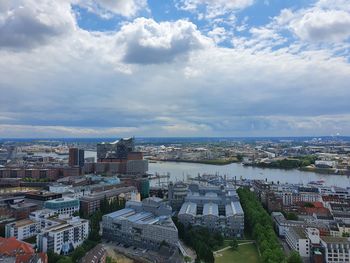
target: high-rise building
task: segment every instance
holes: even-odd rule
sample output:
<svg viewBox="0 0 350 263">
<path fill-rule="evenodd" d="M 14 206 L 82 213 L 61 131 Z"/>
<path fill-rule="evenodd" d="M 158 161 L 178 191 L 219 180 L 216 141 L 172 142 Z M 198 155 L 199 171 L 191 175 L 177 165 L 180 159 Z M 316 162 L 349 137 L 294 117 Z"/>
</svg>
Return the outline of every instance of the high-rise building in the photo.
<svg viewBox="0 0 350 263">
<path fill-rule="evenodd" d="M 71 167 L 75 167 L 77 166 L 82 168 L 84 165 L 84 150 L 82 149 L 74 148 L 70 148 L 69 151 L 69 166 Z"/>
</svg>

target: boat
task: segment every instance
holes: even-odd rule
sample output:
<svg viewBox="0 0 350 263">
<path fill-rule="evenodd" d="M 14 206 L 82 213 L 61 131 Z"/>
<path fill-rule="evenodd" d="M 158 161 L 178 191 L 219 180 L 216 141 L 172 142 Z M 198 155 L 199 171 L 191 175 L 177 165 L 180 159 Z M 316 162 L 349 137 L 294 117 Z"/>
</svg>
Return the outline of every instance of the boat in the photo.
<svg viewBox="0 0 350 263">
<path fill-rule="evenodd" d="M 323 186 L 325 183 L 325 181 L 323 180 L 320 180 L 316 181 L 311 181 L 307 184 L 312 185 Z"/>
</svg>

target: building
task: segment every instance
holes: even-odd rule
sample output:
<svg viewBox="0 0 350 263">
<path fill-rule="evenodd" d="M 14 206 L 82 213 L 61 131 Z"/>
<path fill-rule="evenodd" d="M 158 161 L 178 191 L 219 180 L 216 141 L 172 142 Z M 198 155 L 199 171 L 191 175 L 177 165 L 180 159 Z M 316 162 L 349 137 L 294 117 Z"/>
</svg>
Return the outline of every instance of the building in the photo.
<svg viewBox="0 0 350 263">
<path fill-rule="evenodd" d="M 79 212 L 80 204 L 78 199 L 77 199 L 66 197 L 62 198 L 60 198 L 52 200 L 46 201 L 44 204 L 44 208 L 53 210 L 58 214 L 67 214 L 71 216 L 76 212 Z"/>
<path fill-rule="evenodd" d="M 69 166 L 71 167 L 75 167 L 77 166 L 81 168 L 84 167 L 84 150 L 82 149 L 74 148 L 70 148 L 69 151 Z"/>
<path fill-rule="evenodd" d="M 128 153 L 133 152 L 135 148 L 134 142 L 134 138 L 123 138 L 114 142 L 108 143 L 105 142 L 97 144 L 97 157 L 99 160 L 104 159 L 127 159 Z"/>
<path fill-rule="evenodd" d="M 18 263 L 48 263 L 48 258 L 46 253 L 35 253 L 33 246 L 25 242 L 17 240 L 15 237 L 5 238 L 0 237 L 0 261 L 5 263 L 9 262 Z"/>
<path fill-rule="evenodd" d="M 116 174 L 125 174 L 142 176 L 145 175 L 148 170 L 148 161 L 143 159 L 143 152 L 135 152 L 135 147 L 134 138 L 125 138 L 109 143 L 104 142 L 97 144 L 97 162 L 95 165 L 95 169 L 96 173 L 102 173 L 111 175 Z M 91 165 L 88 166 L 91 168 Z"/>
<path fill-rule="evenodd" d="M 70 217 L 65 219 L 61 216 L 58 220 L 60 223 L 56 225 L 47 228 L 40 233 L 37 237 L 37 244 L 38 250 L 42 252 L 46 252 L 51 250 L 55 253 L 60 254 L 67 254 L 72 251 L 77 247 L 81 245 L 88 238 L 89 232 L 89 221 L 78 217 Z"/>
<path fill-rule="evenodd" d="M 219 186 L 200 186 L 196 184 L 191 184 L 188 189 L 188 191 L 180 210 L 178 216 L 179 221 L 186 225 L 202 226 L 214 231 L 221 233 L 228 237 L 242 237 L 244 230 L 244 213 L 240 203 L 238 195 L 234 188 Z"/>
<path fill-rule="evenodd" d="M 9 205 L 10 210 L 13 216 L 16 220 L 24 219 L 28 218 L 29 214 L 34 211 L 38 209 L 38 204 L 30 202 L 26 202 L 22 200 L 22 201 L 17 202 Z"/>
<path fill-rule="evenodd" d="M 325 251 L 325 253 L 324 257 L 327 263 L 329 263 L 350 262 L 350 242 L 348 238 L 341 237 L 337 237 L 323 236 L 325 237 L 321 237 L 321 244 Z"/>
<path fill-rule="evenodd" d="M 330 235 L 331 233 L 330 228 L 330 224 L 327 222 L 323 222 L 323 221 L 313 217 L 309 218 L 305 218 L 304 220 L 287 220 L 281 212 L 274 212 L 271 214 L 274 222 L 276 231 L 280 237 L 285 237 L 287 232 L 288 231 L 290 227 L 313 228 L 317 228 L 319 231 L 321 236 Z"/>
<path fill-rule="evenodd" d="M 36 222 L 32 220 L 28 219 L 24 219 L 22 220 L 16 221 L 5 225 L 5 237 L 14 237 L 19 240 L 24 240 L 34 236 L 40 231 L 40 225 Z"/>
<path fill-rule="evenodd" d="M 180 181 L 175 183 L 171 182 L 169 183 L 168 188 L 168 198 L 170 206 L 174 209 L 172 210 L 179 211 L 181 208 L 182 204 L 183 204 L 186 197 L 187 196 L 188 186 L 186 183 Z"/>
<path fill-rule="evenodd" d="M 79 263 L 105 263 L 106 261 L 107 252 L 106 251 L 101 244 L 99 244 L 94 247 L 94 248 L 87 252 L 87 253 L 84 257 L 80 259 Z"/>
<path fill-rule="evenodd" d="M 148 170 L 148 162 L 147 160 L 143 160 L 141 156 L 141 159 L 137 160 L 128 160 L 126 164 L 126 172 L 127 174 L 138 175 L 145 175 Z"/>
<path fill-rule="evenodd" d="M 88 195 L 86 195 L 80 198 L 80 203 L 81 211 L 82 211 L 84 215 L 90 215 L 99 210 L 101 201 L 106 197 L 108 201 L 112 201 L 113 199 L 118 200 L 129 200 L 132 198 L 133 194 L 137 195 L 137 190 L 135 187 L 131 186 L 132 187 L 122 187 L 114 189 L 107 190 L 105 191 L 95 192 Z"/>
<path fill-rule="evenodd" d="M 301 257 L 308 258 L 310 255 L 310 241 L 307 236 L 303 228 L 299 227 L 291 226 L 286 233 L 286 241 L 290 248 L 293 250 L 297 251 Z"/>
<path fill-rule="evenodd" d="M 151 249 L 158 249 L 161 245 L 165 243 L 172 247 L 177 247 L 178 243 L 178 232 L 176 227 L 171 218 L 172 212 L 171 207 L 164 204 L 161 199 L 153 197 L 142 200 L 142 202 L 138 201 L 127 201 L 125 208 L 103 216 L 102 221 L 103 233 L 103 237 L 108 240 L 112 240 L 126 244 Z"/>
<path fill-rule="evenodd" d="M 305 225 L 306 224 L 302 221 L 292 220 L 287 220 L 284 215 L 280 212 L 272 212 L 272 218 L 275 224 L 275 227 L 277 232 L 280 237 L 284 237 L 286 236 L 286 232 L 288 231 L 290 227 L 294 227 L 299 226 L 301 227 Z"/>
<path fill-rule="evenodd" d="M 56 220 L 57 216 L 57 213 L 53 210 L 47 209 L 43 209 L 41 210 L 37 210 L 30 213 L 29 218 L 31 220 L 38 223 L 39 228 L 39 232 L 43 229 L 59 224 L 61 222 Z"/>
<path fill-rule="evenodd" d="M 53 200 L 54 199 L 61 198 L 62 196 L 62 194 L 46 191 L 32 191 L 34 192 L 29 192 L 25 193 L 25 197 L 28 199 L 43 201 Z"/>
</svg>

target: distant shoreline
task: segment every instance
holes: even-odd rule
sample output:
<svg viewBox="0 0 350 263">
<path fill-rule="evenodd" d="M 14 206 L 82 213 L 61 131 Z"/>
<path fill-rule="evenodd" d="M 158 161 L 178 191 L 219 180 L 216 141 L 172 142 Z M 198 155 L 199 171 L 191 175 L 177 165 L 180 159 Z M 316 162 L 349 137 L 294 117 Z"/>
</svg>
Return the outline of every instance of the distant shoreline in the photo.
<svg viewBox="0 0 350 263">
<path fill-rule="evenodd" d="M 151 158 L 153 159 L 147 159 L 151 162 L 176 162 L 181 163 L 179 162 L 190 163 L 206 164 L 211 165 L 220 165 L 218 166 L 227 165 L 233 163 L 239 163 L 238 159 L 222 160 L 194 160 L 176 159 L 165 159 L 163 160 L 159 159 L 155 159 Z"/>
<path fill-rule="evenodd" d="M 350 176 L 350 170 L 348 175 L 344 170 L 321 168 L 304 167 L 294 168 L 272 167 L 260 167 L 259 165 L 253 164 L 246 164 L 242 166 L 249 166 L 258 168 L 263 169 L 270 169 L 277 170 L 275 169 L 284 170 L 297 170 L 305 172 L 310 172 L 318 174 L 330 175 L 349 176 Z M 212 165 L 222 166 L 227 165 L 234 163 L 242 163 L 241 161 L 235 160 L 194 160 L 172 159 L 148 159 L 150 163 L 163 162 L 185 163 L 203 164 Z M 336 174 L 336 170 L 338 171 Z"/>
</svg>

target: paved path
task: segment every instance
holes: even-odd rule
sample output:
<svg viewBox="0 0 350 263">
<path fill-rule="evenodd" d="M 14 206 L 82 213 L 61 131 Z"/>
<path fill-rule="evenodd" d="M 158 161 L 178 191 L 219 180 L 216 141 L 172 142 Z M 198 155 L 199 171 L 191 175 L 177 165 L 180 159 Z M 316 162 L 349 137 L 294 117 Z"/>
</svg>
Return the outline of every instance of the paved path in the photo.
<svg viewBox="0 0 350 263">
<path fill-rule="evenodd" d="M 250 241 L 243 242 L 238 244 L 238 246 L 250 244 L 254 244 L 255 242 L 254 240 L 250 240 Z M 227 247 L 221 249 L 213 252 L 214 254 L 222 252 L 231 248 L 231 246 L 227 246 Z"/>
</svg>

